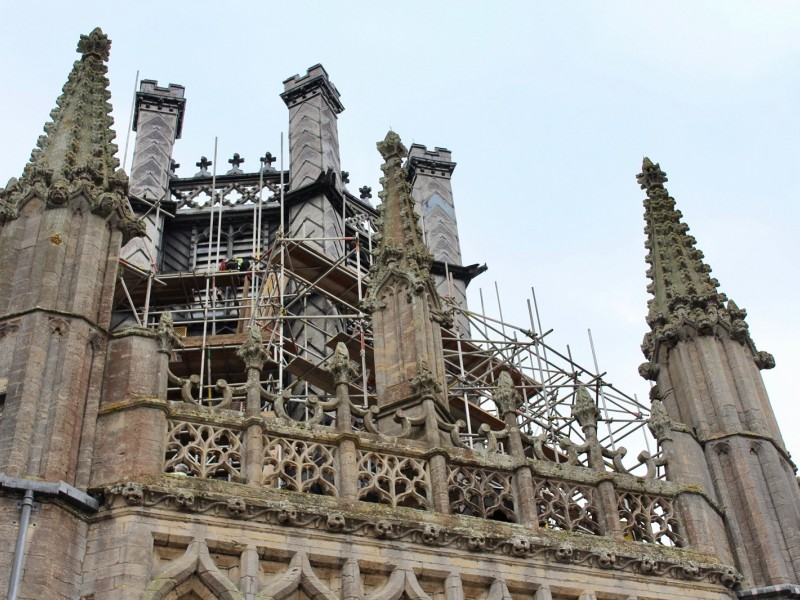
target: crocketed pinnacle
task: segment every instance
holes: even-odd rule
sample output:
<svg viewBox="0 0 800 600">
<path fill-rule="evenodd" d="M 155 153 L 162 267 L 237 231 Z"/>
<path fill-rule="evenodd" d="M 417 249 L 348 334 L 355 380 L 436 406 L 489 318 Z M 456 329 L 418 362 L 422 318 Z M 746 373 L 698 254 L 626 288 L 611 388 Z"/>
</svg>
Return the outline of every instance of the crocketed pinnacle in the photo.
<svg viewBox="0 0 800 600">
<path fill-rule="evenodd" d="M 379 195 L 382 201 L 378 208 L 380 215 L 378 222 L 377 245 L 373 253 L 374 261 L 371 276 L 371 286 L 367 304 L 375 300 L 375 293 L 391 272 L 405 277 L 410 281 L 414 293 L 421 293 L 426 286 L 435 291 L 430 272 L 432 257 L 422 239 L 422 234 L 417 221 L 407 170 L 401 166 L 407 152 L 398 135 L 390 130 L 385 139 L 376 145 L 385 161 L 381 168 L 384 174 L 380 181 L 383 187 Z"/>
<path fill-rule="evenodd" d="M 112 143 L 115 136 L 112 125 L 109 85 L 105 63 L 108 59 L 111 42 L 99 27 L 87 35 L 81 35 L 77 50 L 82 56 L 74 65 L 55 108 L 50 114 L 52 121 L 46 124 L 20 180 L 12 179 L 5 190 L 0 190 L 0 222 L 16 217 L 15 209 L 33 193 L 46 200 L 49 207 L 63 205 L 80 190 L 92 201 L 92 211 L 107 217 L 116 209 L 127 213 L 127 176 L 119 169 L 119 162 L 115 156 L 118 147 Z"/>
<path fill-rule="evenodd" d="M 711 269 L 703 260 L 703 253 L 697 249 L 695 238 L 687 233 L 690 229 L 682 220 L 682 213 L 675 208 L 675 202 L 663 185 L 667 180 L 666 173 L 646 156 L 643 161 L 642 172 L 637 175 L 637 181 L 648 195 L 644 202 L 646 227 L 645 225 L 648 270 L 646 275 L 652 280 L 647 289 L 654 296 L 649 300 L 647 321 L 652 331 L 645 336 L 642 349 L 648 360 L 654 360 L 656 345 L 660 343 L 674 344 L 685 335 L 707 335 L 713 333 L 718 325 L 740 342 L 749 341 L 744 311 L 728 300 L 725 295 L 717 291 L 719 282 L 710 276 Z"/>
<path fill-rule="evenodd" d="M 45 136 L 40 137 L 25 172 L 41 169 L 50 172 L 54 178 L 70 180 L 84 172 L 89 172 L 97 184 L 112 176 L 120 164 L 115 155 L 117 148 L 112 142 L 115 136 L 111 128 L 113 123 L 108 85 L 106 61 L 108 60 L 111 42 L 99 27 L 87 35 L 82 35 L 76 49 L 83 57 L 75 63 L 55 109 L 51 113 L 52 122 L 45 126 Z"/>
</svg>

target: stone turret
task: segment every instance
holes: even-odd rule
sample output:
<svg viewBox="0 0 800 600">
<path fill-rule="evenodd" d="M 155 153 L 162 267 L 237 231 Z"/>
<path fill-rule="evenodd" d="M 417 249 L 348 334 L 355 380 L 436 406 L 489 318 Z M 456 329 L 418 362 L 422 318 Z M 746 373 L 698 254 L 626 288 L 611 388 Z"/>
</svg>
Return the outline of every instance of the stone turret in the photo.
<svg viewBox="0 0 800 600">
<path fill-rule="evenodd" d="M 308 69 L 303 77 L 296 75 L 284 81 L 284 91 L 281 95 L 289 110 L 290 189 L 294 192 L 307 188 L 314 188 L 314 184 L 321 183 L 320 189 L 311 189 L 290 210 L 287 231 L 291 236 L 309 238 L 334 238 L 343 236 L 343 227 L 340 214 L 331 203 L 330 196 L 325 194 L 325 186 L 340 191 L 342 185 L 337 116 L 345 109 L 339 99 L 339 92 L 330 80 L 324 68 L 318 64 Z M 330 256 L 340 256 L 342 251 L 341 244 L 329 239 L 325 241 L 312 242 Z"/>
<path fill-rule="evenodd" d="M 470 278 L 461 267 L 462 260 L 451 180 L 456 165 L 449 150 L 437 147 L 431 152 L 424 145 L 412 144 L 408 157 L 408 169 L 416 211 L 419 215 L 424 240 L 438 264 L 434 274 L 437 290 L 441 296 L 451 297 L 458 307 L 466 308 L 466 288 Z M 463 317 L 456 322 L 461 332 L 465 334 L 469 333 L 469 324 L 467 318 Z"/>
<path fill-rule="evenodd" d="M 421 144 L 412 144 L 408 157 L 408 166 L 415 208 L 421 219 L 424 239 L 436 260 L 460 266 L 462 262 L 451 182 L 456 163 L 451 161 L 451 151 L 438 147 L 431 151 Z"/>
<path fill-rule="evenodd" d="M 97 28 L 81 38 L 77 48 L 82 58 L 75 63 L 49 122 L 21 178 L 0 191 L 0 291 L 0 377 L 5 407 L 0 425 L 0 472 L 15 479 L 15 487 L 36 494 L 43 507 L 33 518 L 33 526 L 24 540 L 29 556 L 47 556 L 47 560 L 24 572 L 22 597 L 72 598 L 80 583 L 81 558 L 79 548 L 86 546 L 86 519 L 80 514 L 97 502 L 87 496 L 95 436 L 95 426 L 107 355 L 107 341 L 120 246 L 132 235 L 142 233 L 143 227 L 135 220 L 127 199 L 128 177 L 118 168 L 105 63 L 109 58 L 110 40 Z M 12 517 L 0 522 L 0 537 L 8 542 L 17 535 Z M 54 490 L 63 490 L 68 497 L 79 500 L 69 509 L 53 498 Z M 0 512 L 8 516 L 14 498 L 0 497 Z M 6 590 L 8 571 L 1 569 L 0 589 Z M 6 547 L 0 551 L 0 564 L 9 564 Z"/>
<path fill-rule="evenodd" d="M 645 158 L 642 171 L 636 178 L 646 192 L 645 212 L 651 300 L 647 320 L 651 330 L 645 337 L 642 348 L 648 361 L 639 368 L 642 375 L 657 382 L 651 393 L 655 403 L 651 426 L 658 437 L 670 441 L 664 448 L 669 462 L 668 477 L 679 481 L 703 486 L 711 497 L 723 507 L 729 541 L 747 588 L 798 583 L 800 579 L 800 497 L 794 469 L 786 451 L 758 369 L 775 366 L 770 354 L 757 351 L 744 320 L 746 313 L 719 291 L 703 258 L 664 185 L 668 178 L 658 165 Z M 662 400 L 666 412 L 658 405 Z"/>
<path fill-rule="evenodd" d="M 164 217 L 161 211 L 152 209 L 153 205 L 169 200 L 168 184 L 172 169 L 172 156 L 175 140 L 180 139 L 186 102 L 183 86 L 172 84 L 165 88 L 159 87 L 157 81 L 143 80 L 137 93 L 133 127 L 137 134 L 132 163 L 132 183 L 130 191 L 137 214 L 146 215 L 147 237 L 134 239 L 123 248 L 121 257 L 141 268 L 151 270 L 155 257 L 159 257 Z"/>
</svg>

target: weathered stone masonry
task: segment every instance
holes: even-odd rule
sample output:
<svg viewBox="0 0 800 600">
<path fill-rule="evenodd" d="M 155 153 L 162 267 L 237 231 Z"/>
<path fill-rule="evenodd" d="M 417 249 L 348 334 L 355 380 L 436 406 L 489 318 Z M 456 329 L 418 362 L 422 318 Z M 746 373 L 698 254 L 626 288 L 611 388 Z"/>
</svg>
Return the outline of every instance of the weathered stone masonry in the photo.
<svg viewBox="0 0 800 600">
<path fill-rule="evenodd" d="M 131 188 L 115 157 L 106 74 L 110 40 L 98 29 L 80 39 L 78 59 L 25 172 L 0 191 L 0 532 L 0 587 L 14 598 L 235 599 L 462 600 L 550 600 L 792 598 L 800 594 L 800 498 L 797 482 L 758 371 L 775 365 L 770 354 L 755 349 L 742 310 L 720 293 L 664 185 L 666 173 L 646 158 L 638 179 L 643 188 L 651 294 L 641 374 L 654 382 L 648 422 L 660 452 L 641 452 L 636 469 L 625 466 L 625 449 L 605 442 L 594 381 L 569 380 L 568 428 L 537 433 L 523 421 L 532 399 L 546 394 L 546 386 L 479 345 L 468 345 L 467 358 L 489 373 L 490 387 L 455 393 L 468 379 L 447 356 L 470 328 L 453 307 L 465 305 L 465 285 L 481 268 L 463 267 L 450 180 L 455 165 L 448 150 L 414 145 L 409 153 L 393 131 L 377 146 L 384 160 L 380 208 L 344 189 L 336 117 L 343 110 L 339 93 L 320 64 L 284 82 L 290 125 L 290 168 L 280 174 L 265 155 L 260 173 L 237 172 L 239 162 L 212 189 L 205 158 L 195 178 L 172 177 L 171 154 L 184 120 L 184 87 L 145 80 L 137 97 L 137 138 Z M 224 204 L 225 261 L 238 257 L 263 210 L 263 243 L 248 271 L 210 265 L 208 213 Z M 174 222 L 161 219 L 162 205 L 176 212 Z"/>
</svg>

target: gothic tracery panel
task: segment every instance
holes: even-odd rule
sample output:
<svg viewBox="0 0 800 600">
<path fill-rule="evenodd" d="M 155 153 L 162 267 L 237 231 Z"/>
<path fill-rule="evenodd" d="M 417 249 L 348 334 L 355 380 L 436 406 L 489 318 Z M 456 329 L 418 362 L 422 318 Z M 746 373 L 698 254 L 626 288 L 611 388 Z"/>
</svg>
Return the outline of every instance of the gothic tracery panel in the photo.
<svg viewBox="0 0 800 600">
<path fill-rule="evenodd" d="M 618 504 L 620 519 L 623 525 L 623 535 L 628 539 L 649 543 L 655 543 L 669 546 L 682 547 L 686 544 L 679 532 L 679 523 L 674 511 L 672 499 L 630 492 L 623 492 L 618 495 Z"/>
<path fill-rule="evenodd" d="M 333 446 L 317 443 L 281 438 L 271 438 L 263 436 L 262 485 L 286 490 L 332 496 L 337 496 L 336 479 L 338 466 L 337 449 Z"/>
<path fill-rule="evenodd" d="M 539 526 L 545 528 L 600 535 L 599 515 L 594 492 L 594 487 L 547 479 L 535 480 L 535 497 Z"/>
<path fill-rule="evenodd" d="M 170 420 L 165 462 L 165 471 L 180 473 L 197 477 L 238 481 L 242 480 L 241 463 L 241 433 L 227 428 L 208 425 Z"/>
<path fill-rule="evenodd" d="M 368 451 L 358 451 L 358 496 L 359 500 L 390 505 L 394 507 L 401 506 L 423 509 L 428 509 L 431 495 L 430 490 L 430 480 L 425 461 L 408 457 L 389 455 Z"/>
<path fill-rule="evenodd" d="M 502 471 L 470 468 L 463 466 L 454 466 L 450 471 L 448 483 L 451 511 L 455 514 L 461 514 L 508 522 L 516 522 L 511 474 Z"/>
</svg>

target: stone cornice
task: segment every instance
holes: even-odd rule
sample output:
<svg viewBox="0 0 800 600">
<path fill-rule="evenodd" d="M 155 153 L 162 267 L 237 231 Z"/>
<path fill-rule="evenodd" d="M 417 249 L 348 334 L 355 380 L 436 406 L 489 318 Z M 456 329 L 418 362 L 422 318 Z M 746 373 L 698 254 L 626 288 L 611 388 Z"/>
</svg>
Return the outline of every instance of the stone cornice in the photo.
<svg viewBox="0 0 800 600">
<path fill-rule="evenodd" d="M 168 406 L 166 401 L 155 397 L 137 396 L 133 396 L 124 400 L 106 404 L 98 410 L 98 416 L 120 412 L 140 408 L 154 408 L 168 413 Z"/>
<path fill-rule="evenodd" d="M 715 434 L 703 437 L 693 436 L 704 446 L 707 444 L 717 442 L 736 437 L 741 437 L 760 441 L 772 445 L 785 460 L 797 470 L 797 468 L 788 452 L 783 448 L 772 438 L 764 435 L 749 431 L 738 431 L 740 432 Z"/>
<path fill-rule="evenodd" d="M 70 318 L 82 321 L 98 332 L 108 335 L 108 331 L 104 328 L 91 321 L 82 315 L 66 311 L 59 310 L 37 306 L 32 307 L 32 308 L 17 312 L 0 315 L 0 323 L 11 321 L 30 314 L 37 313 L 43 313 L 49 315 Z"/>
<path fill-rule="evenodd" d="M 278 490 L 256 489 L 245 485 L 166 475 L 141 482 L 121 482 L 102 489 L 105 501 L 95 520 L 110 518 L 126 512 L 153 511 L 182 513 L 182 518 L 222 518 L 246 525 L 294 528 L 369 540 L 418 544 L 434 551 L 447 548 L 479 554 L 498 555 L 548 564 L 600 569 L 675 580 L 701 581 L 732 588 L 741 581 L 741 576 L 731 567 L 719 564 L 713 558 L 688 550 L 583 535 L 541 530 L 535 534 L 522 525 L 480 520 L 460 515 L 446 515 L 360 502 L 346 504 L 327 497 Z"/>
<path fill-rule="evenodd" d="M 457 163 L 451 161 L 439 160 L 429 157 L 409 156 L 407 168 L 409 176 L 409 180 L 413 182 L 417 175 L 424 175 L 447 178 L 451 178 Z"/>
</svg>

